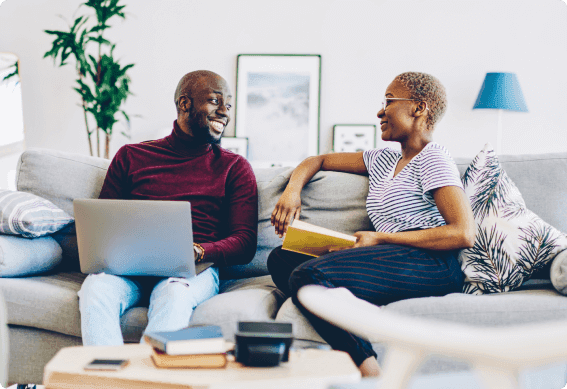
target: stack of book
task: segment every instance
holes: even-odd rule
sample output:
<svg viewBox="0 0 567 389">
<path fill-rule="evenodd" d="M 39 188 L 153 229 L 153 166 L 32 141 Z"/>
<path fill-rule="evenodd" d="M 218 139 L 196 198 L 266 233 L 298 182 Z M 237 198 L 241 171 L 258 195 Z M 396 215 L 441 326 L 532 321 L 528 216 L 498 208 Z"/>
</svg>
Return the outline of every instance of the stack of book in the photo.
<svg viewBox="0 0 567 389">
<path fill-rule="evenodd" d="M 152 359 L 157 367 L 170 368 L 218 368 L 226 366 L 227 361 L 226 354 L 227 346 L 219 326 L 198 326 L 186 328 L 178 331 L 146 333 L 144 337 L 145 342 L 153 347 Z"/>
</svg>

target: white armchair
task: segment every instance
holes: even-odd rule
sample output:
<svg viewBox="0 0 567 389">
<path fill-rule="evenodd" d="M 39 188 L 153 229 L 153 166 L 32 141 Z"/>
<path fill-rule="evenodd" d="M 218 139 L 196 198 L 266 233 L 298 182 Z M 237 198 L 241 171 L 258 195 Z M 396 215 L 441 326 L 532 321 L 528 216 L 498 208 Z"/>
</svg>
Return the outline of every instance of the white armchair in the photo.
<svg viewBox="0 0 567 389">
<path fill-rule="evenodd" d="M 384 342 L 389 347 L 382 367 L 382 377 L 379 388 L 405 388 L 416 369 L 430 354 L 443 355 L 469 361 L 488 388 L 500 389 L 517 388 L 519 372 L 527 368 L 538 367 L 557 362 L 567 361 L 567 325 L 566 321 L 524 325 L 511 327 L 479 328 L 455 323 L 411 317 L 387 311 L 356 297 L 345 288 L 330 289 L 320 286 L 310 285 L 300 289 L 298 299 L 312 313 L 348 331 L 358 335 L 372 342 Z"/>
</svg>

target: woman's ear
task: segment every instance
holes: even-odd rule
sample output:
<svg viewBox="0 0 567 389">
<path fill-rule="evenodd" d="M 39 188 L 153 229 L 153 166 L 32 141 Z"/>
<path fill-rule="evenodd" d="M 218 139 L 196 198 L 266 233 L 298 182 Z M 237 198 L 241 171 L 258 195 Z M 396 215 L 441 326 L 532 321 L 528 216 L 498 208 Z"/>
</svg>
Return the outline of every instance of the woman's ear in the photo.
<svg viewBox="0 0 567 389">
<path fill-rule="evenodd" d="M 419 116 L 427 115 L 428 111 L 427 103 L 424 101 L 419 101 L 415 106 L 414 112 L 414 116 L 418 117 Z"/>
</svg>

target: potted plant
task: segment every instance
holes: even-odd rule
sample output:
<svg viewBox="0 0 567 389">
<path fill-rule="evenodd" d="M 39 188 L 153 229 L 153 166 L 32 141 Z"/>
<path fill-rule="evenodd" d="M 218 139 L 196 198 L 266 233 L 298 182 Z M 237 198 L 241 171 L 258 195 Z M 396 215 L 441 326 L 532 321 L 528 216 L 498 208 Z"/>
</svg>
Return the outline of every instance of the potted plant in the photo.
<svg viewBox="0 0 567 389">
<path fill-rule="evenodd" d="M 96 141 L 97 156 L 100 156 L 100 131 L 104 132 L 105 136 L 104 158 L 109 158 L 109 146 L 114 124 L 118 122 L 120 113 L 124 118 L 129 129 L 131 119 L 121 107 L 131 93 L 129 89 L 130 79 L 126 72 L 135 65 L 129 64 L 122 66 L 114 56 L 115 46 L 103 36 L 105 32 L 110 26 L 108 21 L 114 17 L 126 18 L 123 10 L 125 6 L 119 4 L 120 0 L 88 0 L 78 7 L 86 6 L 94 10 L 96 17 L 96 23 L 92 16 L 86 15 L 78 17 L 68 31 L 45 30 L 45 32 L 55 36 L 51 50 L 45 53 L 44 58 L 52 56 L 56 64 L 59 56 L 59 66 L 65 66 L 70 57 L 75 58 L 75 66 L 78 77 L 77 82 L 78 86 L 74 88 L 81 97 L 86 129 L 89 143 L 90 154 L 94 156 L 91 136 L 96 133 Z M 88 112 L 94 117 L 96 124 L 95 130 L 89 125 Z M 128 133 L 122 132 L 127 137 Z"/>
</svg>

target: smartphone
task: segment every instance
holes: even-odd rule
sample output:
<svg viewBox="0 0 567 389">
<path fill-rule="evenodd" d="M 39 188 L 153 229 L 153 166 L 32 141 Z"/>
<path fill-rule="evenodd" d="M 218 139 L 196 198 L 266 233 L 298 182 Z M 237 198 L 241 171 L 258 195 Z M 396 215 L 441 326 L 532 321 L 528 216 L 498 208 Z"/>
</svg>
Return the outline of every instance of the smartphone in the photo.
<svg viewBox="0 0 567 389">
<path fill-rule="evenodd" d="M 129 362 L 128 360 L 118 359 L 95 359 L 84 367 L 85 370 L 100 370 L 115 371 L 120 370 L 126 366 Z"/>
</svg>

